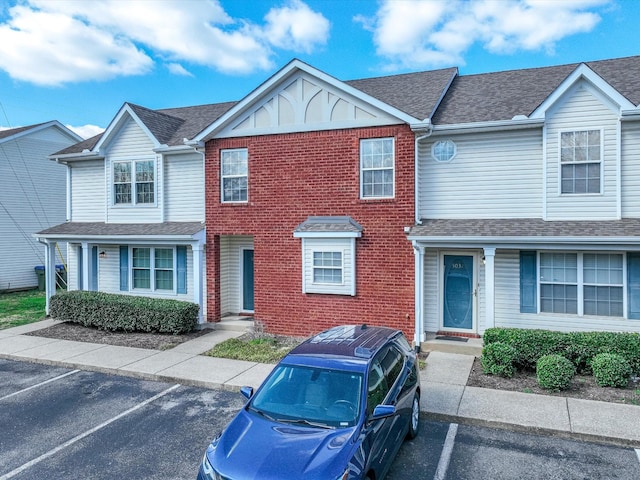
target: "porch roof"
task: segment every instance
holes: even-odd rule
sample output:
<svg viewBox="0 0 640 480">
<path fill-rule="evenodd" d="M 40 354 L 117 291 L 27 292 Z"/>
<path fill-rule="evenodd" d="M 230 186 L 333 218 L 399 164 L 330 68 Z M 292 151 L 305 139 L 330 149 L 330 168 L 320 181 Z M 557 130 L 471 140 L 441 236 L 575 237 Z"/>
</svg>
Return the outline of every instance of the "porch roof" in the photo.
<svg viewBox="0 0 640 480">
<path fill-rule="evenodd" d="M 136 239 L 140 240 L 149 239 L 197 239 L 204 236 L 205 225 L 200 222 L 175 222 L 153 223 L 128 223 L 82 222 L 67 222 L 43 230 L 35 234 L 36 237 L 55 240 L 59 239 L 70 240 L 87 240 L 91 239 L 105 241 L 111 239 L 121 240 L 126 239 Z"/>
<path fill-rule="evenodd" d="M 554 221 L 547 221 L 537 218 L 522 218 L 518 219 L 424 219 L 420 224 L 412 227 L 408 236 L 409 240 L 436 244 L 459 244 L 463 243 L 467 246 L 487 246 L 492 244 L 496 246 L 549 245 L 587 245 L 627 246 L 634 245 L 640 250 L 640 218 L 631 218 L 616 220 L 575 221 L 570 220 Z"/>
</svg>

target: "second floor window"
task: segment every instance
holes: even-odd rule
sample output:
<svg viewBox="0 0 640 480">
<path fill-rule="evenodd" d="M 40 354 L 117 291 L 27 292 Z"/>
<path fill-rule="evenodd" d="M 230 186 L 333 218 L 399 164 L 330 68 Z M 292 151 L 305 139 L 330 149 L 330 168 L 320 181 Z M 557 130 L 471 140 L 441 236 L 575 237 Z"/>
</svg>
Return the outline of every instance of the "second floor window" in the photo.
<svg viewBox="0 0 640 480">
<path fill-rule="evenodd" d="M 248 198 L 248 154 L 247 149 L 231 149 L 229 150 L 222 150 L 221 155 L 221 188 L 222 202 L 246 202 Z"/>
<path fill-rule="evenodd" d="M 393 138 L 382 138 L 380 139 L 371 139 L 361 140 L 360 144 L 361 192 L 361 198 L 390 198 L 394 196 L 394 175 L 395 151 Z"/>
<path fill-rule="evenodd" d="M 561 194 L 597 194 L 601 192 L 601 164 L 602 154 L 600 130 L 590 130 L 586 131 L 561 132 L 560 162 L 561 174 Z"/>
<path fill-rule="evenodd" d="M 138 160 L 136 161 L 118 161 L 113 163 L 113 172 L 114 204 L 120 205 L 135 204 L 153 204 L 155 201 L 155 162 L 152 160 Z"/>
</svg>

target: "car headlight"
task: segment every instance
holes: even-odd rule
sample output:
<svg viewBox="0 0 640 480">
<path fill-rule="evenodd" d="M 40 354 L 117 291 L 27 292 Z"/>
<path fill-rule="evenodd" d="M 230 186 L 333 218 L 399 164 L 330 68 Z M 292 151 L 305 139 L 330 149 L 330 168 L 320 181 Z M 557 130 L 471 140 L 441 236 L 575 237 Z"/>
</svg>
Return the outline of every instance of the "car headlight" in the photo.
<svg viewBox="0 0 640 480">
<path fill-rule="evenodd" d="M 202 459 L 201 466 L 201 471 L 205 479 L 210 480 L 224 480 L 222 476 L 221 476 L 214 470 L 209 461 L 206 452 Z"/>
</svg>

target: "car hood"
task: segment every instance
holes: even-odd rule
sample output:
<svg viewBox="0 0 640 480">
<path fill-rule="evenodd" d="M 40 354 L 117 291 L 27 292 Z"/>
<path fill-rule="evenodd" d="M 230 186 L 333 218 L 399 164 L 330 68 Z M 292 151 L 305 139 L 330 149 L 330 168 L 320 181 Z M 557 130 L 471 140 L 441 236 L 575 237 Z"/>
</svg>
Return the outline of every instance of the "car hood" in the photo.
<svg viewBox="0 0 640 480">
<path fill-rule="evenodd" d="M 348 463 L 353 445 L 352 437 L 355 433 L 355 428 L 327 429 L 277 423 L 247 412 L 244 408 L 228 426 L 217 441 L 213 442 L 207 452 L 210 463 L 222 475 L 231 479 L 253 479 L 270 480 L 295 478 L 332 480 L 343 473 Z"/>
</svg>

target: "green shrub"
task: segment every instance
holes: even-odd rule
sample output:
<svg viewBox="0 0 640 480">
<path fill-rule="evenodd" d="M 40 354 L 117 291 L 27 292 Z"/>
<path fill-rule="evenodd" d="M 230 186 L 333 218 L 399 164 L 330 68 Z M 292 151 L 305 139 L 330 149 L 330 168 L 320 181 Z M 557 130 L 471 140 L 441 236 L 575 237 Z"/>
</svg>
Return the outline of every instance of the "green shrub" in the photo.
<svg viewBox="0 0 640 480">
<path fill-rule="evenodd" d="M 553 354 L 543 356 L 537 361 L 536 368 L 536 376 L 541 387 L 553 391 L 558 391 L 566 389 L 570 384 L 575 373 L 575 367 L 569 360 L 562 356 L 557 354 Z"/>
<path fill-rule="evenodd" d="M 516 355 L 515 349 L 511 346 L 502 342 L 493 342 L 483 348 L 481 360 L 482 367 L 485 374 L 491 374 L 509 378 L 513 376 L 515 372 L 514 362 Z"/>
<path fill-rule="evenodd" d="M 516 350 L 515 367 L 519 369 L 535 370 L 537 361 L 541 356 L 552 354 L 559 354 L 570 360 L 574 365 L 578 373 L 591 374 L 591 361 L 598 353 L 614 353 L 624 357 L 631 367 L 632 373 L 636 375 L 640 375 L 640 334 L 636 333 L 602 332 L 559 332 L 544 330 L 533 330 L 510 328 L 492 328 L 486 330 L 483 335 L 484 346 L 499 342 L 509 344 Z"/>
<path fill-rule="evenodd" d="M 591 365 L 596 382 L 599 386 L 606 387 L 612 387 L 623 388 L 628 386 L 629 380 L 632 373 L 629 363 L 620 355 L 613 353 L 600 353 L 592 360 Z"/>
<path fill-rule="evenodd" d="M 50 301 L 50 315 L 54 318 L 111 331 L 127 331 L 154 332 L 180 334 L 192 331 L 197 326 L 199 306 L 194 303 L 175 300 L 123 295 L 89 291 L 68 291 L 55 294 Z"/>
</svg>

